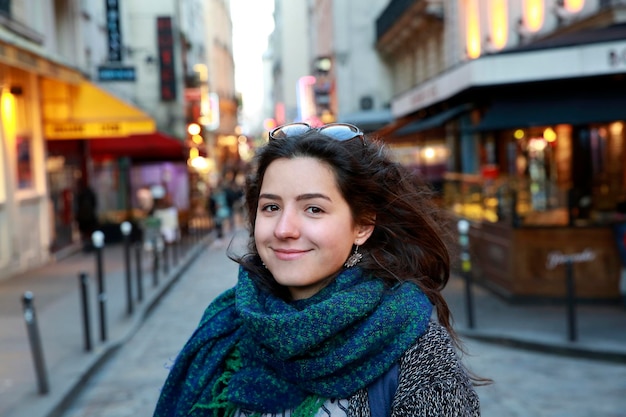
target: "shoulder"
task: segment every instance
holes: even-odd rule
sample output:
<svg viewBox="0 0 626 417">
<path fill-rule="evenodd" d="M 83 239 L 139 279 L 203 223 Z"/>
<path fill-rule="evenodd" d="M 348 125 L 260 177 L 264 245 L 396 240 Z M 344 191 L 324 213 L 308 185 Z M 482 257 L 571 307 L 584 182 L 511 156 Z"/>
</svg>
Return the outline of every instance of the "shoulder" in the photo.
<svg viewBox="0 0 626 417">
<path fill-rule="evenodd" d="M 233 314 L 235 302 L 235 288 L 230 288 L 216 297 L 205 310 L 200 321 L 199 328 L 215 319 L 221 316 L 228 316 Z"/>
<path fill-rule="evenodd" d="M 400 372 L 398 388 L 395 395 L 392 415 L 400 416 L 407 415 L 422 415 L 427 410 L 442 410 L 437 415 L 456 416 L 480 416 L 480 411 L 478 398 L 468 374 L 458 355 L 455 347 L 447 330 L 437 323 L 431 322 L 427 330 L 412 347 L 407 350 L 400 360 Z"/>
</svg>

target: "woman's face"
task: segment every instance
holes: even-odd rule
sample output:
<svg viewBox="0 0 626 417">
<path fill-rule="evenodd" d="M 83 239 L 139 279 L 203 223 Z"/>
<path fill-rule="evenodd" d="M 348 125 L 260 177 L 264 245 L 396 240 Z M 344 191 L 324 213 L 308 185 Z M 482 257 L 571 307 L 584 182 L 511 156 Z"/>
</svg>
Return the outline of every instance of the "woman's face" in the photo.
<svg viewBox="0 0 626 417">
<path fill-rule="evenodd" d="M 328 278 L 340 270 L 350 254 L 354 243 L 362 245 L 372 233 L 373 226 L 359 226 L 354 224 L 349 206 L 342 196 L 337 186 L 333 172 L 329 166 L 314 158 L 299 157 L 291 159 L 279 159 L 271 163 L 266 170 L 261 187 L 254 233 L 255 241 L 260 257 L 277 282 L 287 287 L 295 300 L 311 297 L 328 283 Z"/>
</svg>

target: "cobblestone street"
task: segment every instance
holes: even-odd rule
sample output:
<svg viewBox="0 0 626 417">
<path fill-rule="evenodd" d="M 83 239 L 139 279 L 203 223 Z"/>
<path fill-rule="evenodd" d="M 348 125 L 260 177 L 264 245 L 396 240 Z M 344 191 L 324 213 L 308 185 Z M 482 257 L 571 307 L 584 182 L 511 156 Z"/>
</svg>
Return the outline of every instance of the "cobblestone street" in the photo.
<svg viewBox="0 0 626 417">
<path fill-rule="evenodd" d="M 225 257 L 225 246 L 214 245 L 203 253 L 165 297 L 135 336 L 118 351 L 91 379 L 82 392 L 60 417 L 122 417 L 151 416 L 170 363 L 194 329 L 206 305 L 219 293 L 235 283 L 237 265 Z M 532 352 L 495 344 L 465 339 L 467 351 L 466 362 L 477 375 L 494 379 L 494 385 L 478 388 L 484 417 L 626 417 L 626 365 L 622 364 L 560 356 L 553 354 Z"/>
</svg>

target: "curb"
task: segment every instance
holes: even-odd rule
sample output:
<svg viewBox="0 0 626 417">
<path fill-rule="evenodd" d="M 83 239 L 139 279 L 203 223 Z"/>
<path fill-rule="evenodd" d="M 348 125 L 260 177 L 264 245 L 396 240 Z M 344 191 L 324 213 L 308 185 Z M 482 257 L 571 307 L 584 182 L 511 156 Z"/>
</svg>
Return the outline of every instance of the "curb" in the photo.
<svg viewBox="0 0 626 417">
<path fill-rule="evenodd" d="M 552 342 L 544 342 L 507 335 L 497 334 L 491 334 L 474 330 L 458 329 L 457 333 L 463 337 L 492 344 L 535 352 L 584 359 L 589 359 L 612 363 L 626 364 L 626 353 L 604 349 L 600 349 L 586 345 L 576 345 L 577 342 L 560 342 L 556 341 Z"/>
</svg>

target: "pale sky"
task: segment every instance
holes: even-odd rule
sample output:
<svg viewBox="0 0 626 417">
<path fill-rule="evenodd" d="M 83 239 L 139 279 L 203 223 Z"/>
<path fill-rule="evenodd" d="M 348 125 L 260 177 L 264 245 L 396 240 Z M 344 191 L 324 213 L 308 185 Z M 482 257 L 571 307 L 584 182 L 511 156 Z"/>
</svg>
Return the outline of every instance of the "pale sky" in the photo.
<svg viewBox="0 0 626 417">
<path fill-rule="evenodd" d="M 244 106 L 243 111 L 244 119 L 243 123 L 250 124 L 249 128 L 256 128 L 262 123 L 263 77 L 263 55 L 267 48 L 268 35 L 273 31 L 273 16 L 274 0 L 231 0 L 231 16 L 233 23 L 233 51 L 235 63 L 235 81 L 237 91 L 242 94 Z"/>
</svg>

